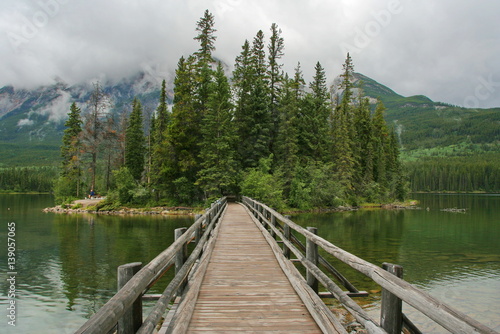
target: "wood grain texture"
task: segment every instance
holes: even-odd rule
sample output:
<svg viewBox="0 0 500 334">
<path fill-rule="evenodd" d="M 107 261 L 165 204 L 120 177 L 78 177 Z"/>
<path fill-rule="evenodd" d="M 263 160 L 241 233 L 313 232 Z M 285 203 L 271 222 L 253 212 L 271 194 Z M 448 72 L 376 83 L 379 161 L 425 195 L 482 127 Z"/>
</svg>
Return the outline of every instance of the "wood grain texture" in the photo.
<svg viewBox="0 0 500 334">
<path fill-rule="evenodd" d="M 222 220 L 219 233 L 198 296 L 188 328 L 187 333 L 233 333 L 237 332 L 248 333 L 262 332 L 285 333 L 321 333 L 320 329 L 298 296 L 280 267 L 272 251 L 262 234 L 241 205 L 230 203 Z"/>
</svg>

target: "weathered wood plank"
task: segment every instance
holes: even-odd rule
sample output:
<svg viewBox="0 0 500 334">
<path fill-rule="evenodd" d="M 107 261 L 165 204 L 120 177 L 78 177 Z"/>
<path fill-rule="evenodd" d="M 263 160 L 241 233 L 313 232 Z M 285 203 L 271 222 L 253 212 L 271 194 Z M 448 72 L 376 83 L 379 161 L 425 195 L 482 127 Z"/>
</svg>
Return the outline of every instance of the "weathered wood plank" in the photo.
<svg viewBox="0 0 500 334">
<path fill-rule="evenodd" d="M 259 229 L 271 248 L 277 261 L 298 295 L 323 332 L 324 333 L 347 333 L 336 317 L 332 313 L 328 307 L 324 304 L 316 293 L 307 283 L 292 263 L 286 259 L 278 245 L 264 227 L 260 223 L 256 218 L 254 222 Z"/>
<path fill-rule="evenodd" d="M 191 237 L 197 228 L 206 220 L 202 217 L 197 220 L 182 236 L 145 266 L 115 295 L 94 315 L 75 332 L 78 333 L 94 333 L 107 332 L 114 328 L 119 318 L 123 316 L 128 309 L 138 297 L 142 295 L 151 282 L 157 279 L 163 272 L 173 258 L 176 253 Z M 225 198 L 215 206 L 210 209 L 207 214 L 219 215 L 225 205 Z"/>
<path fill-rule="evenodd" d="M 220 230 L 197 299 L 187 333 L 215 333 L 254 332 L 321 333 L 320 329 L 284 274 L 267 242 L 259 229 L 253 222 L 243 206 L 236 204 L 229 204 L 227 211 L 220 223 Z"/>
</svg>

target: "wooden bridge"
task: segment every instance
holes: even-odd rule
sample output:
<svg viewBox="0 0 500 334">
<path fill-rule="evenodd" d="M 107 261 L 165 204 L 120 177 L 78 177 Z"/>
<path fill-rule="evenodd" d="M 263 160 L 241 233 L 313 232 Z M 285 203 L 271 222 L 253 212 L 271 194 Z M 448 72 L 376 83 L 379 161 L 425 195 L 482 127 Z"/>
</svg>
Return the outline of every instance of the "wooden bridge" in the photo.
<svg viewBox="0 0 500 334">
<path fill-rule="evenodd" d="M 190 227 L 176 230 L 176 241 L 144 267 L 139 263 L 127 264 L 118 268 L 118 292 L 76 332 L 79 333 L 209 333 L 262 332 L 285 333 L 348 333 L 343 325 L 320 298 L 324 296 L 336 298 L 368 333 L 400 333 L 403 329 L 409 333 L 421 333 L 402 312 L 402 303 L 406 302 L 448 330 L 453 333 L 497 333 L 491 329 L 423 292 L 398 277 L 402 272 L 401 267 L 385 263 L 383 269 L 367 262 L 335 246 L 316 235 L 315 228 L 304 229 L 267 206 L 244 196 L 242 203 L 228 203 L 225 198 L 219 200 Z M 370 317 L 352 298 L 367 294 L 357 290 L 351 283 L 318 253 L 318 247 L 371 278 L 383 288 L 380 323 Z M 175 267 L 176 274 L 161 295 L 150 296 L 145 294 L 171 267 Z M 142 313 L 142 298 L 153 298 L 157 300 L 156 305 L 144 320 Z M 307 273 L 303 276 L 297 268 L 297 263 L 301 263 Z M 187 244 L 194 241 L 196 246 L 189 255 Z M 307 241 L 305 245 L 300 242 L 297 233 Z M 327 292 L 318 292 L 319 282 Z"/>
</svg>

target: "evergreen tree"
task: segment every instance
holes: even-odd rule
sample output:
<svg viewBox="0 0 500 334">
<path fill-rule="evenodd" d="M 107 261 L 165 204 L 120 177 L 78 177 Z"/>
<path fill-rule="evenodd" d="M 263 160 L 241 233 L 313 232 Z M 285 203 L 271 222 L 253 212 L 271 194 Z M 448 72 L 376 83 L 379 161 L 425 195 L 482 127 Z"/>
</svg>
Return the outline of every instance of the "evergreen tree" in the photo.
<svg viewBox="0 0 500 334">
<path fill-rule="evenodd" d="M 202 60 L 203 62 L 210 63 L 213 61 L 212 57 L 212 53 L 215 49 L 216 36 L 213 35 L 217 31 L 214 27 L 214 16 L 206 9 L 204 15 L 197 23 L 196 32 L 197 30 L 198 34 L 194 39 L 200 43 L 200 48 L 195 54 L 199 60 Z"/>
<path fill-rule="evenodd" d="M 265 52 L 264 37 L 262 30 L 259 30 L 256 35 L 253 41 L 252 48 L 252 62 L 254 71 L 256 77 L 265 80 L 266 84 L 268 82 L 267 69 Z"/>
<path fill-rule="evenodd" d="M 79 108 L 77 107 L 74 101 L 71 106 L 68 119 L 65 123 L 66 128 L 62 139 L 61 154 L 63 159 L 62 164 L 63 169 L 61 174 L 66 177 L 68 174 L 72 174 L 71 171 L 74 167 L 73 162 L 78 155 L 79 151 L 80 141 L 79 137 L 82 131 L 82 121 L 80 117 L 81 112 Z"/>
<path fill-rule="evenodd" d="M 250 105 L 251 115 L 250 119 L 253 124 L 250 124 L 250 143 L 249 151 L 246 152 L 247 156 L 246 159 L 249 164 L 245 164 L 246 167 L 256 167 L 261 159 L 268 157 L 270 153 L 272 120 L 269 110 L 269 93 L 268 78 L 266 72 L 266 66 L 264 44 L 264 33 L 260 30 L 254 39 L 252 49 L 252 73 L 254 76 L 252 88 L 250 95 Z"/>
<path fill-rule="evenodd" d="M 167 129 L 170 121 L 170 117 L 167 106 L 166 85 L 165 80 L 163 80 L 160 95 L 159 104 L 156 111 L 156 116 L 154 113 L 151 120 L 150 139 L 150 153 L 151 161 L 150 173 L 151 185 L 159 197 L 164 179 L 162 179 L 162 167 L 165 163 L 166 156 L 165 151 L 165 142 Z"/>
<path fill-rule="evenodd" d="M 284 194 L 287 198 L 290 193 L 292 183 L 295 176 L 296 169 L 299 165 L 299 144 L 299 123 L 303 120 L 299 119 L 303 100 L 303 90 L 304 82 L 300 68 L 300 62 L 295 70 L 295 74 L 293 79 L 289 79 L 285 76 L 284 85 L 280 102 L 280 107 L 279 111 L 280 117 L 279 129 L 276 142 L 276 161 L 277 169 L 283 179 Z"/>
<path fill-rule="evenodd" d="M 357 168 L 355 178 L 359 188 L 365 188 L 369 183 L 373 181 L 373 140 L 374 142 L 370 107 L 368 98 L 363 98 L 357 108 L 354 118 L 354 126 L 356 130 L 355 137 L 355 156 L 357 160 L 356 164 Z"/>
<path fill-rule="evenodd" d="M 80 137 L 82 130 L 82 121 L 80 117 L 81 111 L 77 106 L 75 102 L 73 102 L 70 108 L 69 116 L 64 125 L 67 127 L 64 132 L 61 149 L 62 165 L 61 177 L 64 183 L 71 182 L 71 194 L 65 194 L 68 195 L 73 195 L 79 198 L 80 194 L 81 178 L 80 153 L 81 148 Z"/>
<path fill-rule="evenodd" d="M 194 184 L 199 167 L 199 162 L 198 160 L 200 148 L 198 144 L 201 140 L 200 126 L 201 126 L 201 116 L 199 112 L 195 107 L 196 77 L 196 59 L 191 55 L 187 60 L 183 57 L 179 60 L 174 81 L 174 104 L 166 134 L 164 146 L 165 154 L 165 161 L 161 170 L 167 192 L 171 196 L 177 200 L 182 202 L 189 198 L 194 199 L 195 195 Z"/>
<path fill-rule="evenodd" d="M 340 103 L 335 109 L 333 116 L 332 129 L 333 151 L 333 162 L 335 163 L 339 179 L 347 192 L 352 191 L 355 162 L 353 151 L 354 144 L 353 141 L 353 123 L 351 106 L 353 93 L 352 91 L 353 85 L 353 66 L 351 57 L 348 53 L 346 60 L 343 66 L 342 80 L 339 87 L 343 92 Z"/>
<path fill-rule="evenodd" d="M 243 168 L 248 168 L 257 166 L 261 158 L 267 158 L 270 153 L 271 127 L 272 125 L 269 110 L 269 90 L 266 70 L 264 44 L 262 31 L 259 31 L 255 37 L 251 49 L 247 40 L 243 46 L 241 54 L 236 59 L 235 71 L 233 72 L 235 89 L 236 104 L 235 119 L 238 137 L 246 139 L 239 144 L 238 154 L 240 163 Z"/>
<path fill-rule="evenodd" d="M 304 97 L 304 105 L 302 111 L 302 116 L 299 123 L 301 128 L 299 137 L 300 147 L 299 155 L 303 159 L 325 162 L 330 161 L 329 155 L 331 142 L 329 135 L 329 122 L 331 111 L 331 106 L 329 102 L 329 96 L 326 81 L 326 76 L 324 70 L 319 62 L 315 65 L 315 74 L 309 86 L 311 92 Z"/>
<path fill-rule="evenodd" d="M 387 152 L 388 131 L 384 117 L 385 107 L 383 103 L 379 99 L 374 113 L 372 122 L 373 126 L 373 174 L 374 181 L 380 184 L 385 189 L 387 186 Z"/>
<path fill-rule="evenodd" d="M 268 45 L 268 72 L 270 92 L 270 111 L 273 124 L 273 129 L 277 129 L 279 120 L 278 109 L 278 101 L 282 77 L 281 69 L 282 65 L 278 62 L 284 56 L 284 40 L 281 36 L 281 28 L 280 30 L 275 22 L 271 26 L 271 34 L 270 41 Z M 276 136 L 276 130 L 273 130 L 272 136 L 272 140 L 274 140 Z"/>
<path fill-rule="evenodd" d="M 197 23 L 198 36 L 193 39 L 197 40 L 200 44 L 200 48 L 195 54 L 197 59 L 196 66 L 196 86 L 195 93 L 196 97 L 194 107 L 199 117 L 200 122 L 207 108 L 207 105 L 210 93 L 210 88 L 213 76 L 213 71 L 211 67 L 213 62 L 212 52 L 215 51 L 215 46 L 216 36 L 213 34 L 217 31 L 214 27 L 214 17 L 207 9 L 202 18 Z"/>
<path fill-rule="evenodd" d="M 203 136 L 200 153 L 201 169 L 198 173 L 198 179 L 196 183 L 201 186 L 205 193 L 206 198 L 220 197 L 227 194 L 234 193 L 237 182 L 237 170 L 235 156 L 235 146 L 236 140 L 234 126 L 232 122 L 233 114 L 233 106 L 230 101 L 231 99 L 231 90 L 221 64 L 219 62 L 209 98 L 207 112 L 205 113 L 201 131 Z"/>
<path fill-rule="evenodd" d="M 142 106 L 139 100 L 136 97 L 133 102 L 133 109 L 129 119 L 128 126 L 126 131 L 125 146 L 125 164 L 136 181 L 140 181 L 144 170 L 145 156 L 145 140 L 143 128 Z"/>
<path fill-rule="evenodd" d="M 156 111 L 156 115 L 155 133 L 157 137 L 154 142 L 160 143 L 163 141 L 165 134 L 169 121 L 169 115 L 167 106 L 166 85 L 166 81 L 163 79 L 161 88 L 159 104 Z"/>
</svg>

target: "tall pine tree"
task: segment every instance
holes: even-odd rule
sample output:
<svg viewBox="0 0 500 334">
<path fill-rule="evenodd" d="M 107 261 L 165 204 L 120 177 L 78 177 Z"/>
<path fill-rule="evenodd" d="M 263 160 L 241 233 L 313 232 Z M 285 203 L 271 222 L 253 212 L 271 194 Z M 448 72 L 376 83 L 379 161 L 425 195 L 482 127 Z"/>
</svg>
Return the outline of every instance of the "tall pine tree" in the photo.
<svg viewBox="0 0 500 334">
<path fill-rule="evenodd" d="M 77 107 L 75 102 L 71 104 L 68 120 L 63 124 L 67 127 L 64 131 L 64 134 L 62 140 L 61 153 L 62 161 L 61 178 L 60 182 L 65 183 L 68 187 L 68 193 L 60 195 L 67 196 L 74 196 L 79 197 L 81 192 L 80 188 L 81 186 L 81 142 L 80 138 L 82 131 L 81 109 Z"/>
<path fill-rule="evenodd" d="M 201 130 L 203 135 L 201 143 L 200 159 L 201 169 L 198 173 L 198 179 L 196 183 L 202 187 L 206 198 L 215 198 L 235 192 L 238 179 L 237 178 L 238 173 L 235 156 L 235 151 L 236 135 L 233 122 L 233 106 L 231 102 L 231 90 L 221 64 L 219 62 L 207 104 L 208 107 L 204 117 Z"/>
<path fill-rule="evenodd" d="M 271 136 L 271 141 L 274 141 L 276 137 L 279 120 L 278 107 L 278 102 L 282 80 L 282 65 L 278 61 L 284 56 L 284 40 L 281 36 L 282 31 L 278 27 L 276 23 L 271 24 L 271 35 L 268 47 L 268 72 L 270 96 L 270 106 L 269 108 L 273 124 Z"/>
<path fill-rule="evenodd" d="M 329 123 L 331 111 L 331 105 L 329 101 L 329 95 L 326 80 L 326 74 L 319 61 L 315 67 L 315 74 L 309 86 L 311 92 L 306 94 L 300 122 L 300 136 L 299 134 L 300 149 L 299 154 L 303 160 L 310 160 L 322 162 L 326 162 L 332 159 L 329 155 L 330 151 L 331 140 L 329 136 L 330 132 Z"/>
<path fill-rule="evenodd" d="M 354 144 L 353 139 L 352 100 L 353 92 L 353 66 L 351 57 L 348 53 L 346 60 L 343 66 L 343 72 L 341 75 L 342 80 L 340 84 L 339 88 L 343 90 L 342 97 L 339 105 L 335 109 L 333 116 L 332 128 L 333 152 L 333 161 L 336 166 L 338 177 L 346 192 L 349 193 L 352 191 L 355 162 L 353 151 Z"/>
<path fill-rule="evenodd" d="M 130 115 L 126 132 L 125 145 L 125 164 L 136 181 L 140 181 L 144 170 L 145 158 L 145 140 L 143 126 L 142 106 L 139 100 L 136 97 L 133 102 L 133 109 Z"/>
</svg>

